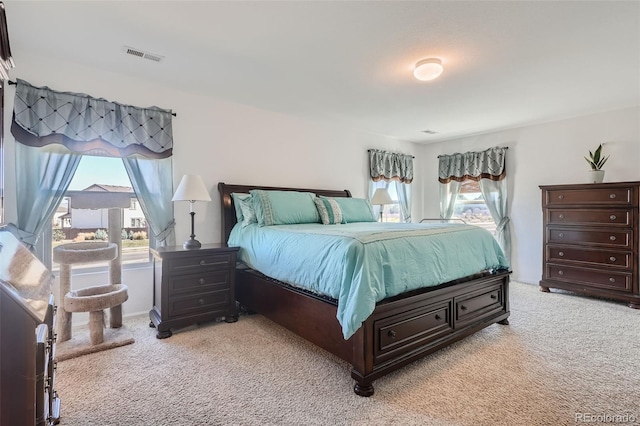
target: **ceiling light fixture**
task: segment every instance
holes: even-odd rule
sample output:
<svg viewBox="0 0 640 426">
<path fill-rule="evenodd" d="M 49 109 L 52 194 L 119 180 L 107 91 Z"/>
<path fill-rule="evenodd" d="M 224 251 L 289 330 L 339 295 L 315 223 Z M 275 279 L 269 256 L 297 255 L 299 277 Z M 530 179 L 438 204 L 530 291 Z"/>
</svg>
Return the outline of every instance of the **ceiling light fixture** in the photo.
<svg viewBox="0 0 640 426">
<path fill-rule="evenodd" d="M 436 58 L 428 58 L 417 62 L 414 71 L 414 75 L 418 80 L 425 81 L 429 81 L 434 79 L 441 75 L 443 68 L 441 60 Z"/>
</svg>

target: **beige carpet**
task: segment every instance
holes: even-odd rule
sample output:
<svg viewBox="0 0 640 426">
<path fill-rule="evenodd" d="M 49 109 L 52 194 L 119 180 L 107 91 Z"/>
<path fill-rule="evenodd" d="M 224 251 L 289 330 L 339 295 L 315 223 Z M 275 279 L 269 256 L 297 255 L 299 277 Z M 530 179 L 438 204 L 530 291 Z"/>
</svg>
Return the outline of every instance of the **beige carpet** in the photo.
<svg viewBox="0 0 640 426">
<path fill-rule="evenodd" d="M 146 318 L 124 320 L 136 339 L 135 344 L 60 362 L 56 386 L 62 401 L 62 425 L 511 425 L 577 425 L 587 418 L 592 423 L 640 424 L 640 311 L 612 302 L 559 293 L 543 294 L 535 286 L 511 283 L 511 326 L 494 325 L 441 351 L 374 382 L 376 395 L 366 399 L 355 395 L 348 365 L 258 315 L 242 316 L 237 323 L 214 323 L 188 328 L 164 340 L 157 340 Z"/>
<path fill-rule="evenodd" d="M 88 325 L 84 325 L 73 330 L 72 337 L 70 340 L 56 344 L 56 352 L 55 357 L 57 361 L 62 361 L 85 355 L 118 347 L 134 343 L 135 340 L 131 332 L 126 325 L 113 329 L 106 326 L 103 330 L 104 342 L 94 345 L 91 342 Z"/>
</svg>

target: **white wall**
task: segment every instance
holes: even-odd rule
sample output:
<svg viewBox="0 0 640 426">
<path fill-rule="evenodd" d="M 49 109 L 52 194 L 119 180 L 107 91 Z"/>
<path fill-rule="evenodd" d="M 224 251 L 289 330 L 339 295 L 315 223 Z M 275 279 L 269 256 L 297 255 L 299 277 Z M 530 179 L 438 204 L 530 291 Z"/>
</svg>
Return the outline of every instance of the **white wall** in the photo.
<svg viewBox="0 0 640 426">
<path fill-rule="evenodd" d="M 424 146 L 419 149 L 417 167 L 422 171 L 420 184 L 423 192 L 422 209 L 423 217 L 439 217 L 438 180 L 438 155 L 470 151 L 479 151 L 495 146 L 508 146 L 507 168 L 513 243 L 512 261 L 513 279 L 523 282 L 537 284 L 541 277 L 542 269 L 542 217 L 540 184 L 588 183 L 587 172 L 589 168 L 583 157 L 593 150 L 602 142 L 606 142 L 603 149 L 610 158 L 605 166 L 605 182 L 640 180 L 640 108 L 636 107 L 519 128 L 472 136 Z"/>
<path fill-rule="evenodd" d="M 151 78 L 143 80 L 42 57 L 35 57 L 18 52 L 15 56 L 16 68 L 10 71 L 12 79 L 21 78 L 37 86 L 47 86 L 56 90 L 86 93 L 93 96 L 142 107 L 154 105 L 171 109 L 178 114 L 173 121 L 174 148 L 173 152 L 174 190 L 183 174 L 200 174 L 210 191 L 213 202 L 196 204 L 195 229 L 197 239 L 203 243 L 220 241 L 220 206 L 217 189 L 217 182 L 317 188 L 350 189 L 355 197 L 364 197 L 368 187 L 368 148 L 384 149 L 415 155 L 415 145 L 325 122 L 312 121 L 176 90 L 153 83 Z M 14 140 L 7 125 L 5 129 L 6 176 L 5 203 L 7 222 L 15 222 L 15 193 Z M 150 295 L 135 302 L 132 296 L 125 306 L 125 312 L 140 312 L 151 308 L 152 285 L 150 272 L 141 280 L 137 271 L 131 285 L 149 287 L 139 293 Z M 188 203 L 175 203 L 176 235 L 178 245 L 189 238 L 190 222 Z M 10 123 L 15 86 L 5 86 L 5 123 Z M 107 281 L 106 276 L 87 275 L 73 282 L 74 288 L 80 288 L 91 282 Z"/>
</svg>

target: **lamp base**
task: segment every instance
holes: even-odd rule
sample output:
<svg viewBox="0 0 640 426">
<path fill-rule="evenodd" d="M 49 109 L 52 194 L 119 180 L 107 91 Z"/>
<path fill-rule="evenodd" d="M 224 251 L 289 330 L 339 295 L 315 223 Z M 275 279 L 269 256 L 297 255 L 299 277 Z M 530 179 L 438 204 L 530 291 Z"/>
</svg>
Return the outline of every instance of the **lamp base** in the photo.
<svg viewBox="0 0 640 426">
<path fill-rule="evenodd" d="M 187 241 L 183 244 L 183 248 L 188 250 L 193 249 L 198 249 L 201 247 L 201 243 L 197 240 L 192 238 L 193 239 L 191 239 Z"/>
</svg>

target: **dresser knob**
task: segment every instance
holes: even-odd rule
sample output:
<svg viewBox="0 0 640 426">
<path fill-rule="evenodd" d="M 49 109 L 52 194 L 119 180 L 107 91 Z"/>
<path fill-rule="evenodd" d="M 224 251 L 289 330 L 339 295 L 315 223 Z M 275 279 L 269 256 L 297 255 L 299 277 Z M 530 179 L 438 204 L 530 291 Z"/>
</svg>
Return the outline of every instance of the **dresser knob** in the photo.
<svg viewBox="0 0 640 426">
<path fill-rule="evenodd" d="M 200 305 L 204 305 L 205 302 L 204 299 L 203 300 L 202 298 L 198 300 L 198 302 Z"/>
<path fill-rule="evenodd" d="M 466 311 L 467 309 L 468 308 L 464 305 L 461 305 L 460 309 L 463 311 Z"/>
<path fill-rule="evenodd" d="M 439 321 L 440 320 L 442 319 L 440 315 L 436 314 L 435 316 L 435 320 Z"/>
<path fill-rule="evenodd" d="M 492 300 L 496 300 L 497 299 L 497 295 L 493 294 L 491 294 L 490 297 Z"/>
<path fill-rule="evenodd" d="M 200 278 L 198 281 L 199 284 L 202 285 L 205 283 L 205 279 L 204 278 Z"/>
<path fill-rule="evenodd" d="M 615 241 L 616 239 L 616 237 L 612 235 L 613 236 L 611 236 L 608 238 L 612 241 Z"/>
<path fill-rule="evenodd" d="M 563 233 L 559 233 L 558 236 L 559 238 L 563 238 L 564 236 L 564 234 Z"/>
<path fill-rule="evenodd" d="M 389 330 L 388 334 L 389 338 L 390 336 L 393 340 L 396 336 L 396 332 L 393 330 Z"/>
<path fill-rule="evenodd" d="M 560 276 L 564 275 L 564 272 L 561 270 L 559 270 L 558 273 L 558 275 L 562 275 Z"/>
<path fill-rule="evenodd" d="M 203 266 L 207 263 L 206 262 L 203 258 L 203 260 L 200 260 L 199 264 L 202 266 Z"/>
<path fill-rule="evenodd" d="M 611 215 L 610 217 L 610 221 L 611 219 L 612 221 L 617 219 L 618 218 L 614 215 Z"/>
<path fill-rule="evenodd" d="M 608 259 L 612 262 L 615 262 L 616 261 L 616 257 L 612 256 Z"/>
<path fill-rule="evenodd" d="M 559 219 L 564 219 L 564 214 L 560 214 L 559 217 Z"/>
<path fill-rule="evenodd" d="M 558 194 L 558 199 L 562 200 L 564 197 L 564 195 L 560 194 L 559 196 Z"/>
<path fill-rule="evenodd" d="M 560 251 L 559 253 L 558 251 L 558 255 L 561 257 L 562 257 L 564 256 L 564 252 Z"/>
<path fill-rule="evenodd" d="M 613 193 L 609 195 L 610 200 L 611 199 L 615 199 L 616 197 L 617 196 Z"/>
<path fill-rule="evenodd" d="M 616 279 L 612 277 L 610 277 L 609 280 L 609 282 L 614 283 L 616 282 Z"/>
</svg>

